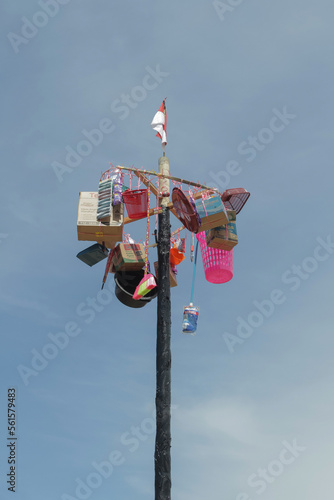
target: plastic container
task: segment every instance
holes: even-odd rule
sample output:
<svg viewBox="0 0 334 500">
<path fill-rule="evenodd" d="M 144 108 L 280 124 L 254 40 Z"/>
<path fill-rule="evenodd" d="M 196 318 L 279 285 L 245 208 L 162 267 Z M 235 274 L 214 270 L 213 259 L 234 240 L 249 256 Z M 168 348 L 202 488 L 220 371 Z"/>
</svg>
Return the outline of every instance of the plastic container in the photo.
<svg viewBox="0 0 334 500">
<path fill-rule="evenodd" d="M 185 258 L 185 257 L 184 253 L 180 251 L 176 248 L 175 247 L 170 249 L 170 262 L 172 266 L 175 266 L 181 263 Z"/>
<path fill-rule="evenodd" d="M 116 272 L 114 278 L 116 286 L 115 289 L 115 294 L 118 300 L 125 305 L 129 307 L 136 308 L 140 308 L 144 306 L 157 296 L 157 287 L 149 291 L 148 294 L 138 300 L 133 299 L 133 295 L 138 285 L 144 276 L 144 270 L 140 270 L 138 271 L 124 271 Z"/>
<path fill-rule="evenodd" d="M 147 216 L 148 194 L 148 189 L 141 189 L 139 190 L 127 190 L 123 192 L 123 200 L 125 204 L 129 218 L 134 219 L 138 219 L 143 218 Z"/>
<path fill-rule="evenodd" d="M 206 241 L 206 233 L 204 231 L 197 234 L 197 238 L 199 242 L 200 246 L 204 269 L 205 273 L 205 277 L 208 282 L 218 284 L 227 282 L 231 280 L 233 276 L 233 250 L 227 251 L 208 247 Z"/>
<path fill-rule="evenodd" d="M 222 201 L 227 209 L 231 210 L 235 210 L 237 215 L 240 212 L 247 201 L 250 195 L 250 193 L 243 188 L 233 188 L 225 191 L 224 192 L 221 197 Z"/>
</svg>

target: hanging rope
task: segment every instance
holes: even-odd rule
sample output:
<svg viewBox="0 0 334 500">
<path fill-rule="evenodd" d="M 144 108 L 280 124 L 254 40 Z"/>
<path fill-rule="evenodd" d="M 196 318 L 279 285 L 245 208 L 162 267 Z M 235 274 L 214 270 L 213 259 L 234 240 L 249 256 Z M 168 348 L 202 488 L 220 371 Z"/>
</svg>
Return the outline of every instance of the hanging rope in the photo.
<svg viewBox="0 0 334 500">
<path fill-rule="evenodd" d="M 192 285 L 190 301 L 190 305 L 193 305 L 194 286 L 195 284 L 196 266 L 197 262 L 198 246 L 198 241 L 197 239 L 195 254 L 194 265 L 193 274 Z"/>
<path fill-rule="evenodd" d="M 191 262 L 193 262 L 194 256 L 194 234 L 192 231 L 191 236 L 191 241 L 190 256 Z"/>
<path fill-rule="evenodd" d="M 150 190 L 151 192 L 150 184 L 148 184 L 147 193 L 148 198 L 147 207 L 147 222 L 146 235 L 145 258 L 145 263 L 144 276 L 138 285 L 133 295 L 133 300 L 140 300 L 140 298 L 146 295 L 152 289 L 157 286 L 155 278 L 152 274 L 147 272 L 148 270 L 148 262 L 149 240 L 149 232 L 150 210 Z"/>
<path fill-rule="evenodd" d="M 147 218 L 146 237 L 145 257 L 145 275 L 147 274 L 148 262 L 149 242 L 149 235 L 150 215 L 150 183 L 147 188 L 147 195 L 148 199 L 147 206 Z"/>
</svg>

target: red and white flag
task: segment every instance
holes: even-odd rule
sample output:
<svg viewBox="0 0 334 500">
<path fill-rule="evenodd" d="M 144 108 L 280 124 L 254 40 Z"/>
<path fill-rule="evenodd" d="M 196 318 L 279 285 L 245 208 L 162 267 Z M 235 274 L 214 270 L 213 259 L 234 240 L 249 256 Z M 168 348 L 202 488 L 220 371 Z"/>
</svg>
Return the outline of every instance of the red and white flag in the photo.
<svg viewBox="0 0 334 500">
<path fill-rule="evenodd" d="M 165 146 L 167 143 L 167 114 L 166 109 L 165 100 L 164 98 L 163 102 L 158 111 L 155 115 L 152 121 L 151 126 L 157 133 L 156 135 L 162 140 L 162 145 L 163 151 L 165 150 Z"/>
</svg>

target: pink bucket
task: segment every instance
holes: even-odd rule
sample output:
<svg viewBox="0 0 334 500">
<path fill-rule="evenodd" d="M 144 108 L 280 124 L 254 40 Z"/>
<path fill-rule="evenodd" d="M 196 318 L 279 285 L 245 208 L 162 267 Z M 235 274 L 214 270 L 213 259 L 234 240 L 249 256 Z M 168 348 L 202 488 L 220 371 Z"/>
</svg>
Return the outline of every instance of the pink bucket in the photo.
<svg viewBox="0 0 334 500">
<path fill-rule="evenodd" d="M 196 235 L 200 245 L 204 269 L 205 273 L 205 277 L 208 282 L 218 284 L 227 282 L 231 280 L 233 276 L 233 249 L 229 251 L 208 247 L 206 243 L 206 234 L 204 230 Z"/>
</svg>

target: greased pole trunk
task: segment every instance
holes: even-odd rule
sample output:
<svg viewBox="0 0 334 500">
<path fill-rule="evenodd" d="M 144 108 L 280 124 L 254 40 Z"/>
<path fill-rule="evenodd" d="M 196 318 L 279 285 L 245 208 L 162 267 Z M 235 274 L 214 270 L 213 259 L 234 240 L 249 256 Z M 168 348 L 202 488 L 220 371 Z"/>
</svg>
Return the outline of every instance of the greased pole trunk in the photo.
<svg viewBox="0 0 334 500">
<path fill-rule="evenodd" d="M 155 453 L 155 500 L 171 500 L 171 456 L 170 452 L 171 442 L 171 433 L 170 429 L 171 417 L 171 315 L 170 284 L 170 213 L 168 208 L 169 196 L 160 197 L 160 203 L 162 207 L 162 212 L 158 217 L 159 224 L 158 233 L 158 277 L 157 332 L 156 381 L 156 430 Z M 169 175 L 169 159 L 164 156 L 159 159 L 159 173 Z M 169 179 L 159 178 L 159 195 L 169 193 Z"/>
</svg>

